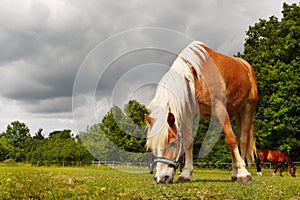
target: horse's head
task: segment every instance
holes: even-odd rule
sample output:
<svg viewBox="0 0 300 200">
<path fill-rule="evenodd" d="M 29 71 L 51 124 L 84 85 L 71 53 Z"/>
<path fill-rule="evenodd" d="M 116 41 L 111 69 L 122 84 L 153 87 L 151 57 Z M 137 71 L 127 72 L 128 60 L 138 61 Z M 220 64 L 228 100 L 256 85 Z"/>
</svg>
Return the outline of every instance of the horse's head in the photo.
<svg viewBox="0 0 300 200">
<path fill-rule="evenodd" d="M 296 177 L 296 167 L 293 166 L 289 168 L 291 169 L 289 170 L 290 174 L 294 177 Z"/>
<path fill-rule="evenodd" d="M 150 174 L 153 174 L 154 168 L 154 163 L 152 162 L 150 162 L 149 165 Z"/>
<path fill-rule="evenodd" d="M 149 137 L 147 138 L 148 148 L 152 148 L 151 149 L 155 157 L 154 161 L 156 164 L 156 173 L 154 179 L 157 183 L 172 183 L 173 181 L 175 171 L 177 167 L 183 151 L 183 138 L 181 138 L 175 123 L 175 118 L 173 114 L 169 112 L 167 119 L 168 128 L 159 130 L 166 132 L 161 134 L 159 133 L 152 137 L 158 137 L 167 136 L 167 138 L 155 138 Z M 154 118 L 148 115 L 145 115 L 147 121 L 149 125 L 149 130 L 157 123 Z M 157 145 L 163 140 L 165 140 L 164 145 Z"/>
</svg>

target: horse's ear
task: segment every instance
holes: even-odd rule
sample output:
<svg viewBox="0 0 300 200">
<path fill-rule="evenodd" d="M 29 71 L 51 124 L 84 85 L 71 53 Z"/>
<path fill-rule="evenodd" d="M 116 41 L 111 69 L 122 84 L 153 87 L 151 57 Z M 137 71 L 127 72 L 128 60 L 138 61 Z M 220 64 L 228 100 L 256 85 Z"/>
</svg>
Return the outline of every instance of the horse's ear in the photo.
<svg viewBox="0 0 300 200">
<path fill-rule="evenodd" d="M 168 114 L 168 118 L 167 121 L 170 127 L 174 126 L 175 122 L 175 118 L 173 114 L 171 112 Z"/>
<path fill-rule="evenodd" d="M 147 114 L 145 114 L 145 118 L 146 120 L 150 125 L 153 124 L 154 119 L 149 115 Z"/>
</svg>

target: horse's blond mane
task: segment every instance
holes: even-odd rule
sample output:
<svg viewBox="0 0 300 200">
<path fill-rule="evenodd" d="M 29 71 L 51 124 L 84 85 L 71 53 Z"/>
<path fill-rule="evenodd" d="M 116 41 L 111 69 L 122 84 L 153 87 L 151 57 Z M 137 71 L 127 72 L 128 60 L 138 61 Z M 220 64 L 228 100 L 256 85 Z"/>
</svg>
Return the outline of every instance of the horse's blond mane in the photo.
<svg viewBox="0 0 300 200">
<path fill-rule="evenodd" d="M 150 114 L 154 121 L 153 125 L 149 125 L 148 130 L 146 147 L 155 151 L 163 148 L 166 146 L 168 139 L 168 131 L 169 127 L 167 121 L 168 113 L 171 112 L 175 118 L 175 124 L 177 128 L 182 128 L 181 125 L 184 118 L 187 113 L 192 113 L 193 107 L 198 105 L 195 94 L 194 75 L 190 68 L 192 66 L 196 72 L 198 79 L 201 72 L 201 67 L 207 58 L 207 53 L 200 42 L 194 41 L 187 46 L 178 56 L 175 60 L 169 71 L 162 78 L 157 87 L 156 93 L 149 105 Z"/>
</svg>

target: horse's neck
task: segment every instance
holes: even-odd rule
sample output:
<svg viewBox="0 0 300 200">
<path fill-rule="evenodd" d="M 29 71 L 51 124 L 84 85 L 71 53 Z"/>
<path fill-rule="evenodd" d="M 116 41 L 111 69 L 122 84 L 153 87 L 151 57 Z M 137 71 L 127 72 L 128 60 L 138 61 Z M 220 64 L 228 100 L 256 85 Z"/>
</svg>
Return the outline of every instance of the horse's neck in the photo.
<svg viewBox="0 0 300 200">
<path fill-rule="evenodd" d="M 290 166 L 288 167 L 292 167 L 293 166 L 292 162 L 289 157 L 285 155 L 285 162 Z"/>
</svg>

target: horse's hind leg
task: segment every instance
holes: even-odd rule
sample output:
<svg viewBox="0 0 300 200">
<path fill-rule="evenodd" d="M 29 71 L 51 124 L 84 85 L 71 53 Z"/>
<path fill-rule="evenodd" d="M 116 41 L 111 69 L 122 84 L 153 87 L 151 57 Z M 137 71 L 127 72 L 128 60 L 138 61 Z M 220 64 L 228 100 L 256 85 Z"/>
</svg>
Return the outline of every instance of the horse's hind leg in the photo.
<svg viewBox="0 0 300 200">
<path fill-rule="evenodd" d="M 242 115 L 238 114 L 236 116 L 236 124 L 237 132 L 238 140 L 241 140 L 242 132 L 243 131 L 242 128 L 241 120 L 241 116 Z M 241 155 L 245 162 L 245 147 L 244 143 L 239 142 L 241 143 L 239 143 L 240 147 Z"/>
<path fill-rule="evenodd" d="M 253 118 L 254 112 L 256 105 L 256 103 L 252 102 L 254 103 L 250 103 L 246 104 L 242 111 L 238 114 L 237 120 L 237 124 L 240 137 L 239 139 L 240 141 L 240 145 L 241 155 L 242 159 L 246 159 L 248 164 L 254 161 L 253 150 L 254 141 L 253 130 Z"/>
<path fill-rule="evenodd" d="M 247 145 L 247 134 L 245 134 L 244 130 L 243 132 L 242 122 L 242 118 L 240 113 L 236 115 L 236 122 L 237 132 L 239 143 L 240 150 L 242 159 L 246 162 L 246 165 L 248 165 L 248 160 L 246 159 Z"/>
<path fill-rule="evenodd" d="M 231 123 L 230 120 L 229 115 L 223 103 L 219 100 L 215 100 L 215 111 L 218 119 L 221 124 L 226 137 L 226 140 L 230 148 L 232 159 L 232 166 L 233 168 L 231 177 L 233 181 L 235 181 L 243 183 L 250 183 L 252 182 L 251 175 L 247 170 L 245 167 L 245 163 L 241 156 L 240 155 L 238 147 L 238 143 L 235 135 L 232 129 Z"/>
<path fill-rule="evenodd" d="M 257 159 L 256 164 L 257 170 L 257 174 L 258 176 L 262 176 L 262 172 L 263 162 L 258 156 Z"/>
</svg>

